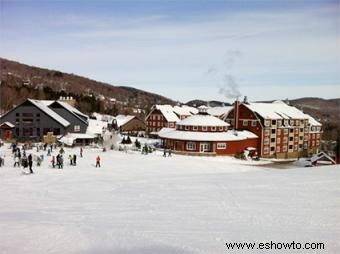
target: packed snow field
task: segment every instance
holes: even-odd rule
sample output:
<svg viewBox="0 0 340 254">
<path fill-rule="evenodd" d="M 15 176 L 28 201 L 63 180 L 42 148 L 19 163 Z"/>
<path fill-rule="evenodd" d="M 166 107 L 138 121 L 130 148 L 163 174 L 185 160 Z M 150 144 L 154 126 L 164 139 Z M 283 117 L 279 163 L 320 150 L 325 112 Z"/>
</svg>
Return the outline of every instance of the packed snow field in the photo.
<svg viewBox="0 0 340 254">
<path fill-rule="evenodd" d="M 21 173 L 22 169 L 12 167 L 14 163 L 10 149 L 6 145 L 0 148 L 0 152 L 5 158 L 5 166 L 0 168 L 0 253 L 100 253 L 136 254 L 145 253 L 325 253 L 340 253 L 340 166 L 331 166 L 308 168 L 276 169 L 262 166 L 258 163 L 247 162 L 242 164 L 233 158 L 212 158 L 177 156 L 163 158 L 161 153 L 146 155 L 113 151 L 102 152 L 95 149 L 84 149 L 84 158 L 79 157 L 79 148 L 66 149 L 65 164 L 64 169 L 52 168 L 46 155 L 41 167 L 33 166 L 34 174 L 26 175 Z M 255 250 L 233 251 L 227 249 L 226 242 L 272 242 L 324 243 L 325 250 Z M 71 166 L 66 159 L 70 153 L 78 155 L 77 166 Z M 94 167 L 97 154 L 101 156 L 101 168 Z"/>
</svg>

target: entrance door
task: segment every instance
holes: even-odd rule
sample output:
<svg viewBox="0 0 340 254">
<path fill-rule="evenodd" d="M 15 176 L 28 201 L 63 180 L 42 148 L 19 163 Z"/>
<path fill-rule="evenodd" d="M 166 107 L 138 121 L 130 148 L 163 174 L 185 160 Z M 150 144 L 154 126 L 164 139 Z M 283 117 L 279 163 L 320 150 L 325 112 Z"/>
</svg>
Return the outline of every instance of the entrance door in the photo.
<svg viewBox="0 0 340 254">
<path fill-rule="evenodd" d="M 207 142 L 203 142 L 205 143 L 200 143 L 200 152 L 209 152 L 210 150 L 210 144 Z"/>
</svg>

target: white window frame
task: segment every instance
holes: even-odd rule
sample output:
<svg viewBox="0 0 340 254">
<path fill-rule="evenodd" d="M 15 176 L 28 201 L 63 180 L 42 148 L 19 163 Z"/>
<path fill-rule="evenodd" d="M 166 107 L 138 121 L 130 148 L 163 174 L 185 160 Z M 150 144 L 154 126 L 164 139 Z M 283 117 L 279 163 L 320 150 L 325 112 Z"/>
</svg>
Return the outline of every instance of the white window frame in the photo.
<svg viewBox="0 0 340 254">
<path fill-rule="evenodd" d="M 243 126 L 248 126 L 248 120 L 243 120 Z"/>
<path fill-rule="evenodd" d="M 193 131 L 197 131 L 198 130 L 198 126 L 193 126 Z"/>
<path fill-rule="evenodd" d="M 214 132 L 216 131 L 216 126 L 211 126 L 211 131 Z"/>
<path fill-rule="evenodd" d="M 187 142 L 186 145 L 186 149 L 192 151 L 192 150 L 196 150 L 196 142 L 189 141 L 191 142 Z"/>
<path fill-rule="evenodd" d="M 257 125 L 257 121 L 256 120 L 252 120 L 251 125 L 252 127 L 256 127 Z"/>
<path fill-rule="evenodd" d="M 227 144 L 225 143 L 217 143 L 216 148 L 220 150 L 225 149 L 227 148 Z"/>
<path fill-rule="evenodd" d="M 202 131 L 207 131 L 207 126 L 202 126 Z"/>
<path fill-rule="evenodd" d="M 74 125 L 74 132 L 80 132 L 80 128 L 81 130 L 80 126 L 81 125 Z"/>
</svg>

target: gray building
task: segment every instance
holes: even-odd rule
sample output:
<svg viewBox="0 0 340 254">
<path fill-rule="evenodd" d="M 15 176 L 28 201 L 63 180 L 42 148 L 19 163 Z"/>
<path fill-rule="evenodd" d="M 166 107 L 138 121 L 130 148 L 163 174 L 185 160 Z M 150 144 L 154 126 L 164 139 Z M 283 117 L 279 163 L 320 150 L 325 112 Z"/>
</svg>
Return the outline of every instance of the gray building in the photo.
<svg viewBox="0 0 340 254">
<path fill-rule="evenodd" d="M 0 125 L 6 122 L 15 126 L 12 129 L 12 137 L 17 139 L 26 140 L 40 140 L 48 132 L 52 132 L 56 135 L 65 135 L 70 132 L 85 133 L 87 126 L 87 117 L 72 106 L 66 106 L 64 102 L 27 99 L 26 101 L 9 111 L 0 118 Z M 4 138 L 4 133 L 0 132 L 0 138 Z M 8 130 L 6 130 L 8 136 Z"/>
</svg>

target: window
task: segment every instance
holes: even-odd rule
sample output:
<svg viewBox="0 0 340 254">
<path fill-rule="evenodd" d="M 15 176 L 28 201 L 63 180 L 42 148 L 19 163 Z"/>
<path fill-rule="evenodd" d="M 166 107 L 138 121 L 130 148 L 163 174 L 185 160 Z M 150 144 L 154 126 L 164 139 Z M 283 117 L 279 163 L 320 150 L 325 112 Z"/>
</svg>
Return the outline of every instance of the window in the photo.
<svg viewBox="0 0 340 254">
<path fill-rule="evenodd" d="M 293 145 L 289 145 L 289 150 L 292 150 L 293 149 Z"/>
<path fill-rule="evenodd" d="M 37 112 L 36 117 L 40 117 L 40 113 L 38 113 Z"/>
<path fill-rule="evenodd" d="M 292 128 L 290 128 L 289 132 L 292 133 L 294 132 L 294 129 Z"/>
<path fill-rule="evenodd" d="M 217 149 L 226 149 L 226 143 L 217 143 Z"/>
<path fill-rule="evenodd" d="M 278 129 L 277 131 L 277 135 L 281 135 L 281 129 Z"/>
<path fill-rule="evenodd" d="M 182 130 L 182 125 L 179 125 L 179 130 Z"/>
<path fill-rule="evenodd" d="M 288 120 L 284 120 L 284 125 L 287 126 L 288 124 Z"/>
<path fill-rule="evenodd" d="M 281 140 L 281 138 L 277 138 L 277 144 L 280 144 Z"/>
<path fill-rule="evenodd" d="M 293 141 L 294 139 L 295 138 L 291 137 L 290 136 L 289 141 Z"/>
<path fill-rule="evenodd" d="M 283 143 L 287 143 L 288 142 L 288 138 L 286 137 L 284 137 L 283 142 Z"/>
<path fill-rule="evenodd" d="M 248 126 L 248 120 L 243 120 L 243 126 Z"/>
<path fill-rule="evenodd" d="M 268 130 L 267 128 L 265 131 L 265 136 L 268 136 L 270 132 L 269 128 Z"/>
<path fill-rule="evenodd" d="M 32 125 L 33 123 L 33 119 L 31 118 L 24 118 L 23 120 L 22 118 L 22 123 L 25 125 Z"/>
<path fill-rule="evenodd" d="M 294 150 L 298 150 L 298 145 L 296 143 L 294 146 Z"/>
<path fill-rule="evenodd" d="M 271 143 L 274 143 L 275 142 L 275 138 L 271 138 Z"/>
<path fill-rule="evenodd" d="M 80 125 L 75 125 L 74 128 L 74 132 L 80 132 Z"/>
<path fill-rule="evenodd" d="M 264 126 L 270 126 L 270 120 L 265 120 L 264 122 Z"/>
<path fill-rule="evenodd" d="M 252 127 L 253 125 L 253 127 L 257 126 L 257 121 L 255 120 L 253 120 L 251 124 Z"/>
<path fill-rule="evenodd" d="M 33 128 L 23 128 L 23 136 L 25 137 L 29 137 L 33 136 Z"/>
<path fill-rule="evenodd" d="M 223 131 L 223 126 L 219 127 L 219 130 L 222 131 Z"/>
<path fill-rule="evenodd" d="M 287 152 L 287 146 L 283 146 L 283 152 Z"/>
<path fill-rule="evenodd" d="M 277 133 L 276 132 L 276 129 L 272 129 L 271 132 L 273 134 Z"/>
<path fill-rule="evenodd" d="M 22 116 L 25 117 L 33 117 L 33 113 L 23 113 Z"/>
<path fill-rule="evenodd" d="M 18 124 L 19 124 L 20 120 L 17 118 L 16 117 L 15 123 Z"/>
<path fill-rule="evenodd" d="M 269 138 L 265 138 L 264 140 L 264 144 L 267 145 L 269 144 Z"/>
<path fill-rule="evenodd" d="M 276 150 L 279 154 L 280 150 L 280 146 L 277 146 L 276 149 Z"/>
<path fill-rule="evenodd" d="M 302 128 L 300 128 L 300 132 L 303 132 L 305 130 Z"/>
<path fill-rule="evenodd" d="M 284 134 L 288 134 L 288 129 L 284 129 Z"/>
<path fill-rule="evenodd" d="M 275 147 L 271 147 L 270 149 L 272 152 L 275 151 Z"/>
<path fill-rule="evenodd" d="M 214 126 L 212 126 L 211 129 L 211 131 L 216 131 L 216 127 Z"/>
<path fill-rule="evenodd" d="M 36 136 L 40 136 L 41 135 L 40 132 L 40 128 L 36 128 Z"/>
<path fill-rule="evenodd" d="M 269 152 L 269 148 L 268 147 L 264 147 L 264 154 L 268 154 Z"/>
<path fill-rule="evenodd" d="M 303 140 L 303 136 L 300 136 L 299 139 L 301 142 Z"/>
<path fill-rule="evenodd" d="M 294 120 L 290 120 L 289 123 L 292 127 L 294 124 Z"/>
<path fill-rule="evenodd" d="M 174 123 L 172 121 L 169 126 L 171 127 L 169 128 L 174 127 Z"/>
<path fill-rule="evenodd" d="M 277 120 L 277 125 L 280 126 L 282 125 L 282 120 Z"/>
<path fill-rule="evenodd" d="M 202 131 L 207 131 L 207 126 L 202 126 Z"/>
<path fill-rule="evenodd" d="M 193 126 L 193 131 L 197 131 L 198 130 L 198 126 Z"/>
<path fill-rule="evenodd" d="M 21 115 L 18 113 L 16 113 L 16 117 L 19 117 Z"/>
<path fill-rule="evenodd" d="M 189 126 L 185 126 L 185 130 L 189 130 Z"/>
<path fill-rule="evenodd" d="M 194 142 L 187 142 L 187 148 L 186 146 L 187 150 L 196 150 L 196 143 Z"/>
<path fill-rule="evenodd" d="M 272 120 L 272 125 L 276 125 L 276 120 Z"/>
<path fill-rule="evenodd" d="M 296 125 L 299 125 L 300 124 L 299 120 L 296 120 Z"/>
</svg>

